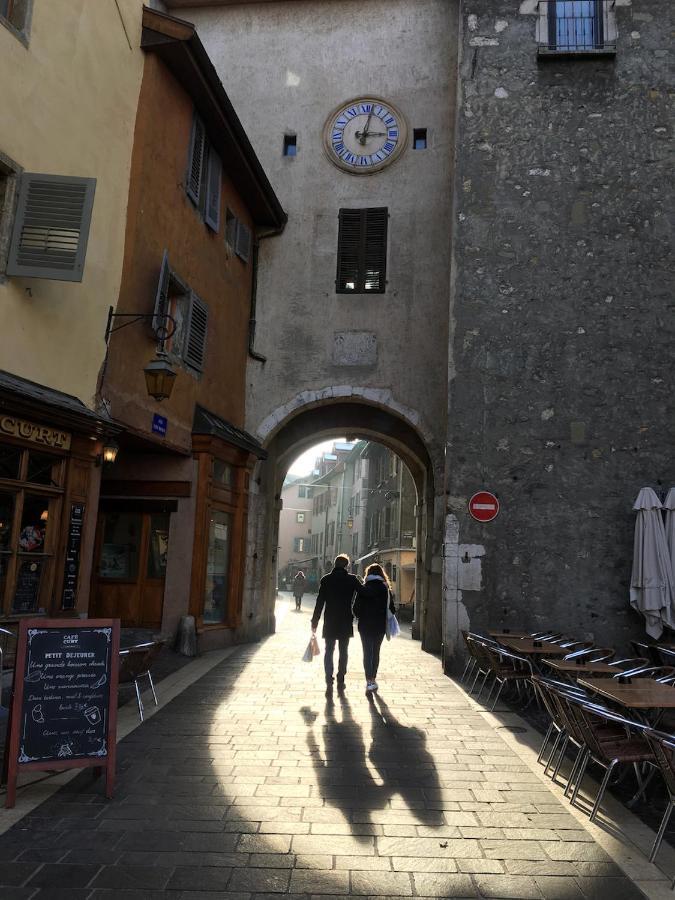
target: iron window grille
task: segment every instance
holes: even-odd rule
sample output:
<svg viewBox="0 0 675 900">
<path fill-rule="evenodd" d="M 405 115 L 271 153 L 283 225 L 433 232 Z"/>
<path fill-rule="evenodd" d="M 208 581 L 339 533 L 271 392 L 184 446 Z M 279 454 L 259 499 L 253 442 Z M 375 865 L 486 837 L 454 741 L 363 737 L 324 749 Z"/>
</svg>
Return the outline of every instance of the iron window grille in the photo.
<svg viewBox="0 0 675 900">
<path fill-rule="evenodd" d="M 616 46 L 615 0 L 539 0 L 538 38 L 540 55 L 557 54 L 591 55 L 599 53 L 615 53 Z"/>
<path fill-rule="evenodd" d="M 384 293 L 386 289 L 387 238 L 388 208 L 370 208 L 366 209 L 341 209 L 339 213 L 338 255 L 337 264 L 336 292 L 341 294 Z"/>
</svg>

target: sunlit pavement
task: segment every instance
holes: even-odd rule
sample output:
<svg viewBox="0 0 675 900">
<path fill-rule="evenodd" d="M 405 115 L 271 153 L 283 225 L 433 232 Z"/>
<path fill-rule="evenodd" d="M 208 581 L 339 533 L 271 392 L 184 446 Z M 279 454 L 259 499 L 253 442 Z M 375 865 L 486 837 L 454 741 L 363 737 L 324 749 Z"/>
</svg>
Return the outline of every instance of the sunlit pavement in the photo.
<svg viewBox="0 0 675 900">
<path fill-rule="evenodd" d="M 268 898 L 281 893 L 304 899 L 313 896 L 499 898 L 626 900 L 643 896 L 589 834 L 442 672 L 438 660 L 421 652 L 417 643 L 401 639 L 383 645 L 379 693 L 371 702 L 365 696 L 358 637 L 352 642 L 346 692 L 326 697 L 321 658 L 303 663 L 313 597 L 306 597 L 300 613 L 287 601 L 279 602 L 278 634 L 259 644 L 241 647 L 119 744 L 119 775 L 114 802 L 105 802 L 100 786 L 85 772 L 0 838 L 0 895 L 3 900 L 18 898 L 87 900 L 173 897 L 179 900 Z"/>
</svg>

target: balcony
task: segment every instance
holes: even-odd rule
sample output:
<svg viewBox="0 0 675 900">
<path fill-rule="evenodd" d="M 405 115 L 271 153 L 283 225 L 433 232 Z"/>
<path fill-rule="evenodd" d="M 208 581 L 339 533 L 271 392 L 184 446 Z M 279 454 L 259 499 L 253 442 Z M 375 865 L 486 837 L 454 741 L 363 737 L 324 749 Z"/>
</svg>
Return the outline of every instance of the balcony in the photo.
<svg viewBox="0 0 675 900">
<path fill-rule="evenodd" d="M 617 27 L 614 8 L 616 0 L 540 0 L 538 6 L 539 16 L 537 27 L 538 55 L 542 57 L 551 56 L 613 56 L 616 52 Z"/>
</svg>

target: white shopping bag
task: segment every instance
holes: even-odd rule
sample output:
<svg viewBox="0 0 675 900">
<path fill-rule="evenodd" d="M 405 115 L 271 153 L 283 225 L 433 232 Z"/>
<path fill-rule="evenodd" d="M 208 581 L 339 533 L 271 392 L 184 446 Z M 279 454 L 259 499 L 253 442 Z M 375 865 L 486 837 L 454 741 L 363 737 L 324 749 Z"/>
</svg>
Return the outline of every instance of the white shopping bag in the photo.
<svg viewBox="0 0 675 900">
<path fill-rule="evenodd" d="M 314 658 L 316 656 L 320 654 L 320 650 L 316 636 L 313 634 L 302 657 L 302 661 L 307 662 L 311 662 Z"/>
<path fill-rule="evenodd" d="M 386 630 L 387 641 L 400 635 L 400 627 L 396 617 L 389 609 L 387 609 Z"/>
</svg>

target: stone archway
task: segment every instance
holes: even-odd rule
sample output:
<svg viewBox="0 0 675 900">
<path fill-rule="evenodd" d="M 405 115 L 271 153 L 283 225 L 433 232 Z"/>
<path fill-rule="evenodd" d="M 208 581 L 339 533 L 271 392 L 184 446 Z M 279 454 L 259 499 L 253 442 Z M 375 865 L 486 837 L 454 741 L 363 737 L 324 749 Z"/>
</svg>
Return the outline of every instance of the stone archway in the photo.
<svg viewBox="0 0 675 900">
<path fill-rule="evenodd" d="M 378 442 L 392 449 L 408 467 L 418 492 L 416 590 L 418 602 L 414 636 L 422 641 L 423 649 L 440 652 L 442 641 L 442 553 L 444 521 L 443 448 L 434 444 L 431 434 L 416 412 L 396 403 L 390 392 L 353 388 L 328 388 L 323 391 L 306 391 L 268 416 L 256 429 L 269 457 L 256 466 L 250 491 L 249 522 L 249 548 L 242 628 L 242 637 L 251 638 L 274 630 L 274 603 L 276 592 L 276 567 L 281 487 L 289 467 L 298 455 L 316 443 L 335 437 L 351 437 Z"/>
</svg>

